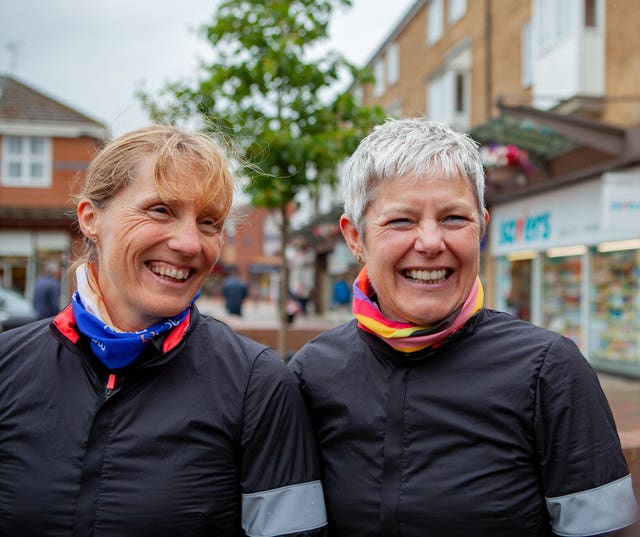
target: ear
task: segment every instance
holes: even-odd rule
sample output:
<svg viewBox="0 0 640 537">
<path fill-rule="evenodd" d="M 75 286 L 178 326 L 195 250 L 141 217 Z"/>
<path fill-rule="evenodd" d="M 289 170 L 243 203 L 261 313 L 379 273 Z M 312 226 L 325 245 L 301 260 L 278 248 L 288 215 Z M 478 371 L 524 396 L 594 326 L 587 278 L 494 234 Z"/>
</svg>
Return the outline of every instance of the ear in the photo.
<svg viewBox="0 0 640 537">
<path fill-rule="evenodd" d="M 490 218 L 490 217 L 489 213 L 487 209 L 484 209 L 484 214 L 485 230 L 488 225 Z"/>
<path fill-rule="evenodd" d="M 343 214 L 340 218 L 339 224 L 343 236 L 350 250 L 353 255 L 363 257 L 364 246 L 361 240 L 360 234 L 356 228 L 346 215 Z"/>
<path fill-rule="evenodd" d="M 89 238 L 96 237 L 97 235 L 97 227 L 98 213 L 92 201 L 86 198 L 82 198 L 77 205 L 77 216 L 80 229 L 85 236 Z"/>
</svg>

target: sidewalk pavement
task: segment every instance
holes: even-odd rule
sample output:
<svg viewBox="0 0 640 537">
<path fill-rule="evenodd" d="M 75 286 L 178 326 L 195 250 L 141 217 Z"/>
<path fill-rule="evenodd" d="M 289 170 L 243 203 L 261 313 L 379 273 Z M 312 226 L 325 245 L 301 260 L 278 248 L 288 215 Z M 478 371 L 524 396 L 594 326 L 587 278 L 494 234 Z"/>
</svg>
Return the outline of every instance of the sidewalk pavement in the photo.
<svg viewBox="0 0 640 537">
<path fill-rule="evenodd" d="M 636 493 L 640 501 L 640 379 L 634 379 L 598 372 L 598 377 L 608 400 L 614 416 L 623 448 L 632 472 Z M 277 331 L 280 323 L 276 306 L 273 302 L 248 300 L 243 304 L 243 317 L 229 315 L 225 310 L 222 300 L 217 298 L 202 297 L 197 300 L 200 310 L 225 322 L 235 329 L 257 339 L 260 334 Z M 307 338 L 351 319 L 352 315 L 349 310 L 329 311 L 323 316 L 310 314 L 305 316 L 299 314 L 290 326 L 290 330 Z"/>
</svg>

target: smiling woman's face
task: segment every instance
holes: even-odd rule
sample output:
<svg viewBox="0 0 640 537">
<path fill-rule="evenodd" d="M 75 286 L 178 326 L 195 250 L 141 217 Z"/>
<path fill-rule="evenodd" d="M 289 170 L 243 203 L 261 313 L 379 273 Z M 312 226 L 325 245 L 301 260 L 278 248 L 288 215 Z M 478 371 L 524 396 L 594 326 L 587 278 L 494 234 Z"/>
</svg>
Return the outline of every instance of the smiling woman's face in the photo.
<svg viewBox="0 0 640 537">
<path fill-rule="evenodd" d="M 186 308 L 202 285 L 218 258 L 221 247 L 221 233 L 218 220 L 219 208 L 202 202 L 196 188 L 198 177 L 188 173 L 188 166 L 179 181 L 182 195 L 179 200 L 163 201 L 154 183 L 154 160 L 147 156 L 138 164 L 134 181 L 117 193 L 105 208 L 99 209 L 89 200 L 82 200 L 78 205 L 78 219 L 84 234 L 97 239 L 98 264 L 97 278 L 109 316 L 119 329 L 131 331 L 143 329 L 167 317 L 174 316 Z"/>
<path fill-rule="evenodd" d="M 451 178 L 434 175 L 417 179 L 411 174 L 383 184 L 376 192 L 364 215 L 365 224 L 364 235 L 360 234 L 345 216 L 341 220 L 342 232 L 353 253 L 361 256 L 366 265 L 382 313 L 391 320 L 409 322 L 424 326 L 434 325 L 462 306 L 471 291 L 479 271 L 479 249 L 483 219 L 488 222 L 488 213 L 478 214 L 477 203 L 469 182 L 459 176 Z"/>
</svg>

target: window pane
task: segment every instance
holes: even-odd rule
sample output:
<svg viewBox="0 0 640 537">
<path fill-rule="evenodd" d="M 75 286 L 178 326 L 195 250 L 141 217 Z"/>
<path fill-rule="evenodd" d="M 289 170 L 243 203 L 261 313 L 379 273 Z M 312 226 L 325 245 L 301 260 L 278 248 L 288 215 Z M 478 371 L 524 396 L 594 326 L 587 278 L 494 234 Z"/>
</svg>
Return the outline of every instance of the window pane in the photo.
<svg viewBox="0 0 640 537">
<path fill-rule="evenodd" d="M 374 76 L 375 80 L 374 85 L 374 96 L 378 97 L 384 94 L 385 90 L 385 77 L 384 79 L 385 72 L 383 60 L 379 60 L 375 63 L 374 70 Z"/>
<path fill-rule="evenodd" d="M 466 0 L 449 0 L 449 21 L 452 23 L 456 22 L 460 18 L 465 14 L 466 8 Z"/>
<path fill-rule="evenodd" d="M 464 74 L 460 73 L 455 73 L 455 102 L 456 112 L 461 113 L 465 111 L 465 95 Z"/>
<path fill-rule="evenodd" d="M 596 5 L 596 0 L 585 0 L 585 26 L 590 28 L 594 28 L 597 26 Z"/>
<path fill-rule="evenodd" d="M 521 82 L 524 87 L 530 86 L 532 81 L 531 75 L 532 73 L 532 58 L 531 35 L 531 26 L 528 21 L 522 28 L 521 33 Z"/>
<path fill-rule="evenodd" d="M 520 319 L 527 321 L 531 321 L 531 293 L 532 263 L 531 259 L 511 261 L 504 260 L 503 274 L 501 274 L 502 284 L 505 294 L 502 298 L 505 302 L 503 306 L 509 313 Z"/>
<path fill-rule="evenodd" d="M 8 144 L 9 152 L 13 154 L 20 154 L 22 151 L 22 138 L 16 137 L 9 137 L 8 140 Z"/>
<path fill-rule="evenodd" d="M 45 139 L 41 138 L 34 137 L 30 139 L 31 144 L 31 154 L 34 155 L 42 155 L 44 152 L 44 140 Z"/>
<path fill-rule="evenodd" d="M 8 173 L 10 178 L 20 178 L 22 174 L 22 170 L 21 163 L 17 162 L 11 162 L 8 166 Z"/>
<path fill-rule="evenodd" d="M 44 173 L 44 169 L 42 164 L 40 163 L 32 163 L 30 166 L 31 173 L 30 177 L 33 178 L 43 178 Z"/>
<path fill-rule="evenodd" d="M 428 9 L 428 43 L 433 44 L 441 38 L 443 29 L 443 17 L 442 0 L 432 0 Z"/>
<path fill-rule="evenodd" d="M 397 82 L 399 78 L 399 48 L 397 43 L 393 43 L 387 50 L 387 60 L 388 80 L 389 84 L 393 84 Z"/>
</svg>

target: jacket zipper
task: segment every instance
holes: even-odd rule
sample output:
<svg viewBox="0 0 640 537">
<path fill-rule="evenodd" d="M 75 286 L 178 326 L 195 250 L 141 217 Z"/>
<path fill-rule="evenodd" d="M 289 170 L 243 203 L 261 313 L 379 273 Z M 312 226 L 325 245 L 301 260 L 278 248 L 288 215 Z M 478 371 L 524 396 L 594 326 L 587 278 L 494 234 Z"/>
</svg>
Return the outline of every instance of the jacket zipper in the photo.
<svg viewBox="0 0 640 537">
<path fill-rule="evenodd" d="M 111 396 L 114 390 L 116 383 L 116 375 L 112 373 L 110 373 L 107 380 L 105 393 L 107 398 Z"/>
</svg>

